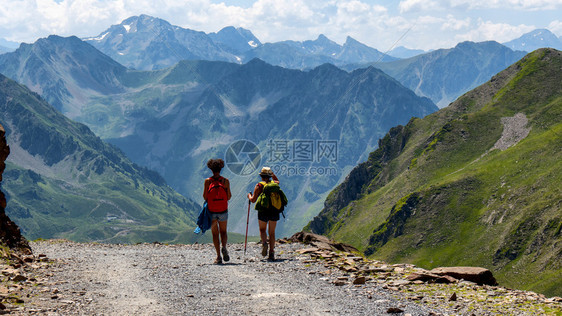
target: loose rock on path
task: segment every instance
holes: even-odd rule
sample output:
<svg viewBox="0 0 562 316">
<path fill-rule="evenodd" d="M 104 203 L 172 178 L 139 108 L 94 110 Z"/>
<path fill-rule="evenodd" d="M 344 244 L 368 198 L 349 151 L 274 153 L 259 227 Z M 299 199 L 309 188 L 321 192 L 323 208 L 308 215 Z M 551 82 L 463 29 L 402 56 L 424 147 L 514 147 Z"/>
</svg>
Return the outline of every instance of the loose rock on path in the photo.
<svg viewBox="0 0 562 316">
<path fill-rule="evenodd" d="M 389 264 L 375 260 L 368 260 L 347 249 L 345 245 L 328 243 L 323 236 L 310 236 L 305 234 L 294 240 L 310 243 L 306 245 L 298 242 L 280 244 L 276 250 L 278 260 L 270 263 L 260 256 L 261 247 L 254 243 L 249 244 L 247 254 L 243 255 L 243 244 L 229 245 L 231 261 L 221 265 L 212 264 L 215 257 L 213 245 L 173 245 L 151 244 L 123 245 L 90 243 L 82 244 L 58 240 L 31 243 L 35 256 L 16 256 L 6 262 L 0 262 L 0 314 L 33 315 L 306 315 L 562 315 L 562 297 L 549 298 L 537 293 L 514 290 L 457 279 L 461 275 L 481 269 L 451 268 L 428 271 L 409 264 Z"/>
<path fill-rule="evenodd" d="M 174 245 L 146 244 L 130 245 L 82 244 L 65 241 L 44 241 L 31 244 L 35 254 L 45 254 L 54 262 L 37 270 L 40 286 L 36 286 L 20 308 L 11 312 L 25 314 L 70 315 L 217 315 L 383 315 L 400 310 L 401 315 L 428 315 L 435 311 L 408 301 L 395 299 L 388 292 L 377 286 L 370 286 L 368 294 L 364 285 L 354 285 L 348 282 L 343 286 L 334 286 L 334 279 L 340 275 L 339 270 L 329 277 L 323 277 L 324 265 L 310 264 L 308 258 L 294 251 L 307 246 L 300 244 L 283 244 L 276 249 L 277 260 L 271 263 L 261 258 L 259 245 L 253 243 L 249 244 L 247 254 L 243 256 L 243 245 L 229 245 L 231 261 L 221 265 L 213 264 L 215 255 L 213 245 Z"/>
</svg>

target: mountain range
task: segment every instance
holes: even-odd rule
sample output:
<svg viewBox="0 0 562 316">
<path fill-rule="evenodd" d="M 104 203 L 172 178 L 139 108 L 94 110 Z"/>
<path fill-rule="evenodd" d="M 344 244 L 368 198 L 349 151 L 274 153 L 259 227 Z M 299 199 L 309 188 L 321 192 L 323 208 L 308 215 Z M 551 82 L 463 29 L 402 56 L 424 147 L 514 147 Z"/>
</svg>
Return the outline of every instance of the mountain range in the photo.
<svg viewBox="0 0 562 316">
<path fill-rule="evenodd" d="M 74 37 L 64 38 L 52 36 L 29 46 L 25 46 L 12 53 L 0 56 L 0 72 L 32 87 L 69 117 L 87 125 L 99 136 L 122 149 L 135 163 L 158 171 L 174 189 L 190 198 L 201 199 L 201 180 L 209 173 L 203 163 L 213 156 L 222 157 L 230 144 L 238 140 L 249 140 L 256 144 L 266 159 L 272 157 L 270 142 L 294 145 L 303 143 L 317 145 L 320 140 L 337 143 L 338 156 L 332 161 L 277 161 L 278 168 L 330 168 L 331 175 L 299 176 L 287 177 L 284 185 L 292 201 L 292 214 L 288 211 L 288 223 L 279 231 L 293 232 L 301 228 L 320 210 L 313 207 L 343 176 L 346 171 L 373 150 L 378 138 L 393 125 L 406 122 L 413 116 L 422 117 L 438 109 L 428 98 L 421 98 L 381 71 L 372 67 L 348 73 L 328 63 L 309 71 L 292 70 L 270 65 L 258 59 L 242 64 L 206 61 L 183 61 L 170 68 L 153 71 L 138 71 L 126 69 L 88 44 Z M 225 170 L 237 192 L 233 205 L 232 229 L 241 233 L 245 225 L 242 214 L 246 208 L 243 193 L 251 190 L 257 179 L 238 176 Z M 89 82 L 93 89 L 82 83 Z M 39 73 L 42 80 L 35 79 Z"/>
<path fill-rule="evenodd" d="M 141 70 L 150 70 L 166 68 L 173 65 L 182 60 L 199 60 L 224 61 L 238 63 L 245 63 L 255 58 L 259 58 L 271 64 L 296 69 L 310 69 L 325 63 L 331 63 L 337 65 L 343 65 L 349 63 L 361 63 L 396 60 L 349 37 L 342 46 L 321 35 L 315 41 L 286 41 L 262 44 L 250 31 L 242 28 L 226 27 L 216 33 L 208 34 L 172 25 L 168 22 L 161 19 L 145 15 L 131 17 L 101 33 L 97 36 L 83 39 L 87 42 L 120 63 L 130 68 Z"/>
<path fill-rule="evenodd" d="M 496 42 L 484 42 L 480 43 L 464 42 L 453 48 L 426 52 L 397 47 L 386 55 L 349 37 L 344 44 L 340 45 L 320 34 L 316 40 L 298 41 L 284 41 L 263 44 L 248 30 L 241 28 L 227 27 L 216 33 L 206 34 L 174 26 L 164 20 L 144 15 L 129 18 L 118 25 L 114 25 L 96 37 L 84 40 L 125 66 L 136 69 L 159 69 L 174 65 L 181 60 L 207 60 L 246 63 L 253 59 L 258 58 L 270 64 L 293 69 L 309 70 L 325 63 L 329 63 L 350 71 L 360 68 L 365 68 L 371 65 L 381 69 L 421 96 L 428 97 L 441 108 L 447 105 L 464 93 L 487 81 L 492 76 L 526 55 L 524 51 L 514 51 Z M 405 58 L 400 60 L 392 55 Z"/>
<path fill-rule="evenodd" d="M 310 69 L 325 63 L 330 63 L 340 66 L 351 64 L 368 63 L 409 58 L 429 52 L 418 49 L 410 49 L 400 46 L 384 53 L 360 43 L 349 37 L 342 46 L 320 34 L 316 40 L 298 41 L 284 41 L 264 44 L 249 30 L 239 27 L 227 26 L 218 32 L 206 33 L 175 26 L 164 20 L 146 15 L 128 17 L 119 24 L 111 26 L 97 36 L 84 38 L 88 42 L 113 59 L 130 68 L 141 70 L 149 70 L 165 68 L 185 59 L 194 60 L 211 60 L 244 63 L 256 57 L 274 65 L 297 69 Z M 503 44 L 513 50 L 530 52 L 536 49 L 546 47 L 562 49 L 562 37 L 558 37 L 546 29 L 538 29 Z M 0 38 L 0 54 L 14 51 L 20 44 Z"/>
<path fill-rule="evenodd" d="M 6 214 L 20 226 L 24 235 L 29 239 L 44 238 L 64 238 L 81 241 L 126 242 L 156 241 L 167 242 L 192 242 L 196 239 L 192 232 L 195 226 L 194 219 L 200 208 L 197 204 L 175 192 L 158 173 L 132 163 L 119 149 L 105 143 L 91 132 L 85 125 L 73 122 L 57 111 L 37 94 L 0 74 L 0 103 L 1 123 L 5 127 L 10 151 L 3 176 L 2 188 L 7 198 Z"/>
<path fill-rule="evenodd" d="M 487 81 L 494 75 L 506 68 L 523 57 L 526 53 L 522 51 L 514 51 L 496 42 L 490 41 L 477 43 L 471 42 L 463 42 L 450 49 L 440 49 L 413 57 L 391 62 L 370 64 L 382 70 L 421 96 L 425 96 L 431 99 L 438 107 L 443 108 L 460 96 Z M 348 70 L 365 67 L 367 64 L 345 66 Z"/>
<path fill-rule="evenodd" d="M 315 41 L 285 41 L 273 43 L 267 43 L 252 50 L 245 53 L 242 60 L 248 60 L 254 58 L 259 58 L 271 64 L 294 69 L 309 69 L 325 63 L 329 63 L 337 66 L 341 66 L 352 63 L 362 63 L 398 60 L 396 58 L 386 55 L 347 36 L 346 42 L 342 46 L 330 40 L 322 34 Z"/>
<path fill-rule="evenodd" d="M 562 147 L 562 52 L 552 49 L 539 49 L 493 77 L 486 83 L 467 93 L 447 107 L 422 119 L 412 119 L 408 124 L 394 127 L 379 142 L 378 149 L 370 154 L 368 159 L 354 168 L 344 182 L 330 193 L 320 214 L 308 225 L 308 229 L 351 244 L 370 256 L 393 262 L 410 262 L 425 268 L 440 266 L 482 266 L 491 269 L 501 285 L 522 289 L 530 289 L 550 295 L 561 295 L 562 229 L 561 207 Z"/>
<path fill-rule="evenodd" d="M 388 53 L 384 54 L 349 37 L 344 44 L 340 45 L 321 35 L 315 40 L 301 41 L 285 41 L 263 44 L 248 30 L 242 28 L 226 27 L 216 33 L 205 33 L 174 26 L 164 20 L 145 15 L 131 17 L 99 34 L 99 36 L 83 39 L 99 50 L 126 67 L 143 70 L 160 69 L 172 66 L 181 60 L 209 60 L 245 63 L 254 58 L 259 58 L 270 64 L 295 69 L 311 69 L 325 63 L 330 63 L 347 70 L 362 68 L 372 65 L 381 69 L 421 96 L 429 97 L 441 109 L 461 95 L 488 80 L 492 76 L 521 58 L 532 48 L 550 46 L 555 48 L 560 47 L 558 38 L 548 30 L 542 29 L 524 35 L 520 38 L 504 44 L 511 47 L 514 51 L 494 42 L 473 43 L 469 42 L 460 43 L 456 47 L 428 52 L 397 47 Z M 58 108 L 62 103 L 47 99 Z M 81 93 L 78 89 L 71 89 L 71 94 Z M 52 82 L 53 89 L 57 89 L 57 82 Z M 401 60 L 392 56 L 406 58 Z"/>
</svg>

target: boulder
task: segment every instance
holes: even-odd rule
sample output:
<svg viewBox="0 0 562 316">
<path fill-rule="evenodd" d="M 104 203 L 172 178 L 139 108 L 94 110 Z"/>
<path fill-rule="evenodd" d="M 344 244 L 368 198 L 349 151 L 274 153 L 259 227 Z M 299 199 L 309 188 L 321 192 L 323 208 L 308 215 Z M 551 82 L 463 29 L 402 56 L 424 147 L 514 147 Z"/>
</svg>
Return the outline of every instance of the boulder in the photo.
<svg viewBox="0 0 562 316">
<path fill-rule="evenodd" d="M 426 282 L 437 279 L 437 278 L 442 277 L 436 274 L 426 273 L 414 273 L 406 277 L 407 280 L 412 281 L 421 281 Z"/>
<path fill-rule="evenodd" d="M 452 292 L 454 293 L 449 297 L 449 301 L 457 301 L 457 297 L 456 292 Z"/>
<path fill-rule="evenodd" d="M 366 277 L 362 276 L 358 276 L 360 277 L 356 277 L 353 282 L 354 285 L 361 285 L 366 283 Z"/>
<path fill-rule="evenodd" d="M 497 282 L 493 275 L 491 271 L 485 268 L 477 267 L 441 267 L 433 269 L 428 273 L 444 276 L 449 276 L 459 280 L 461 279 L 469 281 L 476 283 L 480 285 L 497 285 Z"/>
<path fill-rule="evenodd" d="M 22 282 L 27 280 L 28 278 L 26 276 L 19 274 L 18 274 L 16 275 L 12 278 L 13 283 L 14 282 Z"/>
<path fill-rule="evenodd" d="M 390 307 L 389 309 L 388 307 L 387 313 L 402 313 L 405 311 L 400 308 L 396 307 Z"/>
<path fill-rule="evenodd" d="M 410 275 L 406 277 L 407 280 L 412 281 L 419 281 L 431 283 L 442 283 L 440 284 L 456 283 L 458 280 L 455 278 L 448 275 L 441 275 L 428 272 L 418 272 Z"/>
<path fill-rule="evenodd" d="M 299 242 L 312 245 L 317 248 L 325 250 L 337 250 L 347 252 L 359 252 L 356 248 L 350 245 L 345 244 L 336 242 L 332 240 L 325 236 L 307 232 L 302 231 L 296 233 L 287 240 L 294 242 Z"/>
</svg>

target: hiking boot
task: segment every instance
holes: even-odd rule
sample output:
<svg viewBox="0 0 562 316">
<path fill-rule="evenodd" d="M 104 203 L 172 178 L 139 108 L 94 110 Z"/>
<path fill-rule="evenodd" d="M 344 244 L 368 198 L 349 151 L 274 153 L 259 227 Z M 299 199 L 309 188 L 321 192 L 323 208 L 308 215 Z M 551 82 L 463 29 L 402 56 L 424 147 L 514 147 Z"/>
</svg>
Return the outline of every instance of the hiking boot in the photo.
<svg viewBox="0 0 562 316">
<path fill-rule="evenodd" d="M 261 253 L 263 257 L 267 256 L 268 250 L 268 243 L 264 242 L 262 245 L 262 251 Z"/>
<path fill-rule="evenodd" d="M 223 263 L 222 260 L 222 258 L 221 257 L 217 257 L 214 262 L 214 264 L 215 264 L 219 265 Z"/>
<path fill-rule="evenodd" d="M 221 249 L 222 255 L 223 257 L 225 262 L 228 262 L 230 259 L 228 252 L 226 247 L 222 247 L 222 251 Z"/>
<path fill-rule="evenodd" d="M 269 252 L 268 261 L 275 261 L 275 257 L 274 252 Z"/>
</svg>

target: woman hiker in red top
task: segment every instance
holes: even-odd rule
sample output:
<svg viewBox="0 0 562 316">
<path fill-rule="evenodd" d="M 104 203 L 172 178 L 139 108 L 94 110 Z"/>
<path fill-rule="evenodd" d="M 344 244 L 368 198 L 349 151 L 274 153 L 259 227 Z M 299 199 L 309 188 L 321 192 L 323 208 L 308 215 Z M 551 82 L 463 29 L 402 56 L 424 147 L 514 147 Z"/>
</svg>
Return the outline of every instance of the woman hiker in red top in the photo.
<svg viewBox="0 0 562 316">
<path fill-rule="evenodd" d="M 215 261 L 216 264 L 222 264 L 222 260 L 229 262 L 230 258 L 226 247 L 227 243 L 227 230 L 228 208 L 228 201 L 231 197 L 230 184 L 228 179 L 221 176 L 220 172 L 224 166 L 224 161 L 221 159 L 210 159 L 207 163 L 207 167 L 213 172 L 213 176 L 209 178 L 205 179 L 204 186 L 203 199 L 207 202 L 207 206 L 211 215 L 211 229 L 213 238 L 213 242 L 216 251 L 217 257 Z M 222 249 L 219 247 L 222 243 Z M 219 232 L 220 234 L 220 241 L 219 238 Z"/>
<path fill-rule="evenodd" d="M 268 245 L 269 247 L 269 252 L 268 261 L 274 261 L 275 259 L 274 253 L 275 241 L 275 232 L 277 221 L 281 218 L 278 212 L 259 211 L 258 216 L 260 233 L 262 244 L 262 257 L 268 255 Z M 263 167 L 259 174 L 262 180 L 262 181 L 256 184 L 253 194 L 248 193 L 248 199 L 253 203 L 255 203 L 262 192 L 264 187 L 264 183 L 268 183 L 272 181 L 279 183 L 279 180 L 269 167 Z M 265 232 L 269 225 L 269 239 Z"/>
</svg>

